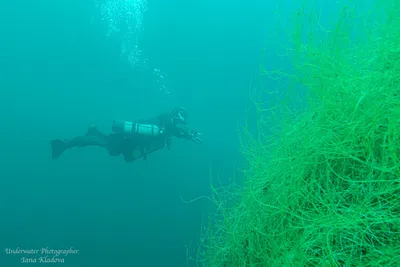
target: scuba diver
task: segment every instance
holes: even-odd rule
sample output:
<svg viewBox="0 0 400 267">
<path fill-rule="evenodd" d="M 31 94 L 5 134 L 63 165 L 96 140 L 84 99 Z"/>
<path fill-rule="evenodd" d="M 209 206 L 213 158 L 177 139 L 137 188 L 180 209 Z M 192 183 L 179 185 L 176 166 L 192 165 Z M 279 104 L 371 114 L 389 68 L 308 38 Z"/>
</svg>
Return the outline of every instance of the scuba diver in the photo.
<svg viewBox="0 0 400 267">
<path fill-rule="evenodd" d="M 69 140 L 67 139 L 62 140 L 58 139 L 50 142 L 52 150 L 52 158 L 56 159 L 65 151 L 70 148 L 75 147 L 96 146 L 105 148 L 111 156 L 116 156 L 123 155 L 125 162 L 131 162 L 140 158 L 147 159 L 147 155 L 162 148 L 166 145 L 169 150 L 171 146 L 173 136 L 202 144 L 201 134 L 187 127 L 187 112 L 185 108 L 179 107 L 170 112 L 148 120 L 140 120 L 136 122 L 122 121 L 114 121 L 112 125 L 112 133 L 108 135 L 100 132 L 95 126 L 90 126 L 84 136 L 79 136 Z"/>
</svg>

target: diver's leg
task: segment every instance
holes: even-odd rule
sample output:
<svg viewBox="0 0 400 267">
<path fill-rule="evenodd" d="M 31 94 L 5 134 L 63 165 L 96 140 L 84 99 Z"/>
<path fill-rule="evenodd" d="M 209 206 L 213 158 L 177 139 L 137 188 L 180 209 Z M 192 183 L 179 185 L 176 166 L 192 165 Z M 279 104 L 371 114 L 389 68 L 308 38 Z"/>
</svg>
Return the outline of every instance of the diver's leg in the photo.
<svg viewBox="0 0 400 267">
<path fill-rule="evenodd" d="M 92 126 L 89 126 L 87 131 L 85 135 L 88 136 L 100 136 L 104 137 L 107 136 L 107 135 L 99 131 L 97 127 L 94 125 L 90 125 Z"/>
<path fill-rule="evenodd" d="M 90 136 L 84 135 L 86 136 L 82 136 L 76 137 L 70 140 L 59 140 L 61 139 L 54 140 L 50 142 L 52 150 L 52 157 L 53 159 L 57 159 L 63 152 L 70 148 L 75 147 L 96 146 L 98 146 L 106 148 L 108 147 L 108 138 L 105 136 Z"/>
<path fill-rule="evenodd" d="M 77 147 L 94 146 L 107 147 L 108 143 L 108 141 L 106 137 L 100 136 L 80 136 L 73 139 L 72 139 L 67 142 L 70 148 L 71 147 Z"/>
</svg>

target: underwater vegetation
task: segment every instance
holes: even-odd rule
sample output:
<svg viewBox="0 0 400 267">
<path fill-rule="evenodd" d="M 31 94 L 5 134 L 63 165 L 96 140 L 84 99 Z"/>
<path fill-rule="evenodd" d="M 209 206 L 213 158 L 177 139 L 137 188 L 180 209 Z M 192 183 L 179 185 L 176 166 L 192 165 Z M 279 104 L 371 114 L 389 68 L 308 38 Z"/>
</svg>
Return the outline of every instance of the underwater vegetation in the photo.
<svg viewBox="0 0 400 267">
<path fill-rule="evenodd" d="M 312 11 L 308 13 L 303 5 L 296 13 L 289 52 L 294 68 L 292 72 L 262 70 L 261 75 L 278 80 L 288 80 L 286 99 L 267 111 L 260 106 L 259 131 L 271 133 L 248 140 L 243 152 L 248 162 L 245 185 L 238 190 L 231 188 L 213 188 L 213 199 L 217 208 L 203 234 L 196 257 L 198 266 L 399 266 L 400 262 L 400 33 L 400 2 L 394 0 L 368 1 L 354 1 L 341 7 L 341 12 L 332 30 L 325 29 Z M 290 99 L 297 97 L 296 89 L 304 88 L 307 106 L 297 112 L 290 112 Z M 232 198 L 237 200 L 232 204 L 225 203 Z M 324 38 L 315 38 L 323 33 Z M 244 137 L 251 139 L 251 134 Z"/>
</svg>

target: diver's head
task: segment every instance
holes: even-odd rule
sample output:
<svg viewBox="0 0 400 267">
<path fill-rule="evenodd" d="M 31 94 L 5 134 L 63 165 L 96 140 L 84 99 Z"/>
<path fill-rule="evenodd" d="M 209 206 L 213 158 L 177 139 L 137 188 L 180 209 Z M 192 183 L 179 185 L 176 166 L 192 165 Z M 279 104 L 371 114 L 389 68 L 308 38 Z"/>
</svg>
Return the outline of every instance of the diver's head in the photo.
<svg viewBox="0 0 400 267">
<path fill-rule="evenodd" d="M 171 113 L 171 118 L 174 124 L 180 123 L 185 124 L 187 124 L 187 118 L 188 114 L 185 108 L 183 107 L 177 107 L 179 108 L 175 108 Z"/>
</svg>

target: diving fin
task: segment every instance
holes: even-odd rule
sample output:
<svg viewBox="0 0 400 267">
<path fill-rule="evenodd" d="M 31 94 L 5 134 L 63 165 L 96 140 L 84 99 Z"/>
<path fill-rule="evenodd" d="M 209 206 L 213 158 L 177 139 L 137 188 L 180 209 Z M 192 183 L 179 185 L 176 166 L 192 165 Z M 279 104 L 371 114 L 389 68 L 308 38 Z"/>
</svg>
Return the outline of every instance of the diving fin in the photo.
<svg viewBox="0 0 400 267">
<path fill-rule="evenodd" d="M 52 159 L 57 159 L 68 147 L 67 141 L 58 139 L 50 142 L 52 150 Z"/>
</svg>

